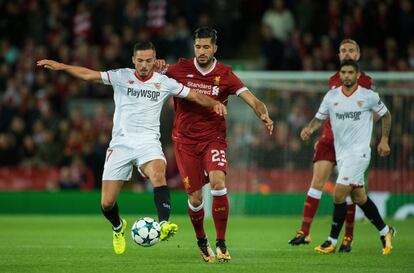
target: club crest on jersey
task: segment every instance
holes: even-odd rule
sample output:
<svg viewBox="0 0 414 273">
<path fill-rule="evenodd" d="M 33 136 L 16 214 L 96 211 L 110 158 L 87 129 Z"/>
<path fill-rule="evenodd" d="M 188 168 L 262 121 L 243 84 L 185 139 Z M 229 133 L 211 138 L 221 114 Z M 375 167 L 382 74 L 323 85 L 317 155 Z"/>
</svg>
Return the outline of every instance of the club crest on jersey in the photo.
<svg viewBox="0 0 414 273">
<path fill-rule="evenodd" d="M 158 90 L 160 90 L 161 86 L 161 83 L 154 83 L 155 88 Z"/>
<path fill-rule="evenodd" d="M 135 81 L 132 80 L 128 81 L 128 84 L 132 84 L 131 85 L 135 83 L 133 82 Z"/>
<path fill-rule="evenodd" d="M 361 108 L 364 104 L 364 101 L 357 101 L 357 105 Z"/>
<path fill-rule="evenodd" d="M 214 85 L 219 86 L 220 82 L 221 76 L 216 76 L 214 79 Z"/>
<path fill-rule="evenodd" d="M 219 87 L 217 86 L 213 86 L 212 91 L 212 95 L 217 96 L 219 95 Z"/>
<path fill-rule="evenodd" d="M 187 189 L 191 188 L 190 187 L 190 180 L 188 176 L 186 176 L 183 180 L 184 187 Z"/>
</svg>

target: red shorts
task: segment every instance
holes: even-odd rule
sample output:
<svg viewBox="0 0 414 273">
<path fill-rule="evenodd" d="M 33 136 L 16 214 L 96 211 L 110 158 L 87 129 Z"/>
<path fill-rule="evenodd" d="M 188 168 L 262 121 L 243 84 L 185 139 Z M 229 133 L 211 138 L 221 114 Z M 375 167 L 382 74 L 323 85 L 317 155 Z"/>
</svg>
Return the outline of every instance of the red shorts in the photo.
<svg viewBox="0 0 414 273">
<path fill-rule="evenodd" d="M 318 161 L 324 160 L 334 162 L 336 162 L 336 158 L 334 144 L 333 140 L 329 140 L 321 138 L 318 142 L 315 149 L 313 160 L 314 163 Z"/>
<path fill-rule="evenodd" d="M 226 150 L 227 146 L 226 142 L 214 141 L 215 142 L 192 144 L 174 143 L 175 154 L 178 167 L 186 192 L 189 193 L 199 190 L 206 184 L 209 182 L 208 177 L 208 172 L 215 170 L 219 170 L 226 173 L 227 169 Z"/>
</svg>

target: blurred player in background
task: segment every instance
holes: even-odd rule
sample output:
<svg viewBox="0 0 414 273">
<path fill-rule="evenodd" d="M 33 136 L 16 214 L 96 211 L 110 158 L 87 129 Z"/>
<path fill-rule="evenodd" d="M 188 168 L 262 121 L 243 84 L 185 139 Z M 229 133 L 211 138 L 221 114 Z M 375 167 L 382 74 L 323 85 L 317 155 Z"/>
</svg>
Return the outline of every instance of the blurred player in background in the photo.
<svg viewBox="0 0 414 273">
<path fill-rule="evenodd" d="M 334 253 L 336 248 L 337 240 L 347 214 L 347 206 L 346 199 L 350 194 L 353 201 L 361 208 L 365 215 L 378 230 L 383 247 L 382 253 L 387 256 L 391 250 L 391 240 L 395 233 L 395 229 L 386 225 L 380 215 L 376 206 L 367 195 L 364 187 L 365 179 L 364 174 L 370 164 L 371 150 L 370 146 L 372 135 L 374 111 L 382 120 L 382 137 L 376 149 L 381 157 L 390 155 L 389 136 L 391 125 L 391 115 L 377 94 L 371 90 L 358 85 L 357 80 L 360 75 L 357 62 L 353 60 L 346 60 L 341 63 L 339 72 L 342 86 L 331 89 L 325 96 L 314 119 L 301 132 L 302 140 L 308 140 L 311 134 L 321 127 L 324 120 L 330 117 L 338 166 L 338 176 L 334 191 L 334 208 L 330 236 L 322 245 L 316 247 L 315 250 L 321 253 Z"/>
<path fill-rule="evenodd" d="M 225 180 L 227 169 L 226 150 L 227 146 L 226 139 L 226 126 L 225 119 L 213 113 L 210 109 L 204 108 L 192 102 L 178 98 L 174 98 L 175 113 L 174 126 L 172 135 L 177 163 L 188 198 L 188 213 L 194 228 L 200 253 L 205 262 L 214 262 L 215 255 L 208 242 L 204 227 L 204 216 L 202 188 L 206 183 L 210 183 L 213 198 L 212 205 L 212 214 L 216 231 L 216 253 L 218 261 L 227 261 L 231 259 L 225 239 L 229 210 L 229 205 Z M 166 74 L 183 84 L 195 89 L 200 93 L 205 94 L 226 105 L 229 95 L 237 95 L 248 105 L 249 105 L 264 124 L 271 134 L 273 130 L 273 122 L 270 118 L 265 104 L 255 97 L 233 72 L 231 68 L 217 61 L 214 55 L 217 50 L 217 33 L 215 29 L 208 27 L 200 27 L 194 33 L 194 51 L 195 57 L 190 59 L 180 59 L 175 65 L 169 65 Z"/>
<path fill-rule="evenodd" d="M 107 151 L 102 180 L 102 188 L 101 205 L 104 216 L 111 222 L 113 230 L 113 246 L 116 254 L 122 254 L 125 250 L 125 239 L 124 234 L 127 224 L 125 220 L 120 218 L 118 205 L 116 200 L 125 181 L 128 181 L 131 177 L 133 166 L 137 167 L 141 174 L 148 177 L 154 186 L 154 201 L 156 206 L 161 227 L 160 240 L 166 240 L 175 234 L 178 229 L 177 225 L 169 222 L 170 212 L 170 195 L 165 176 L 166 168 L 166 160 L 161 147 L 160 139 L 160 113 L 164 102 L 170 96 L 176 96 L 198 104 L 202 107 L 212 107 L 211 112 L 212 117 L 226 114 L 226 107 L 221 103 L 197 92 L 172 79 L 153 71 L 156 54 L 155 48 L 151 42 L 141 42 L 134 45 L 132 60 L 136 69 L 124 68 L 101 72 L 82 67 L 69 65 L 50 60 L 39 60 L 36 65 L 53 70 L 62 70 L 80 79 L 112 85 L 114 93 L 115 110 L 113 120 L 112 140 Z"/>
<path fill-rule="evenodd" d="M 334 139 L 331 127 L 330 119 L 328 118 L 325 123 L 321 137 L 315 146 L 315 151 L 313 161 L 313 175 L 311 183 L 304 205 L 301 229 L 297 233 L 294 238 L 289 241 L 289 244 L 294 245 L 307 244 L 311 242 L 310 227 L 319 205 L 325 183 L 327 182 L 336 164 L 334 144 Z M 345 222 L 345 234 L 339 252 L 350 252 L 352 248 L 353 233 L 356 207 L 349 196 L 347 199 L 347 216 Z M 340 44 L 338 56 L 340 61 L 349 60 L 359 61 L 360 57 L 360 49 L 358 44 L 354 40 L 348 39 L 344 39 Z M 374 89 L 374 85 L 372 79 L 362 71 L 358 80 L 358 84 L 363 87 L 369 89 Z M 329 89 L 333 89 L 343 85 L 338 71 L 328 81 Z"/>
</svg>

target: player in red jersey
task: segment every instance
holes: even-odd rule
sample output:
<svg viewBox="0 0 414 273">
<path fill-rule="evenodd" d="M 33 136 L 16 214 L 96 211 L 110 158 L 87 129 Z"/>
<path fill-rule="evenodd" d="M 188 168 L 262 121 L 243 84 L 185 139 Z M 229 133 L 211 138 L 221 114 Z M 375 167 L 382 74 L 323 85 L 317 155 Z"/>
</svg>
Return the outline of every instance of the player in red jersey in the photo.
<svg viewBox="0 0 414 273">
<path fill-rule="evenodd" d="M 226 139 L 226 124 L 224 118 L 193 103 L 189 103 L 180 99 L 174 99 L 175 113 L 174 126 L 172 135 L 177 163 L 189 199 L 188 204 L 188 212 L 195 231 L 202 258 L 207 262 L 214 262 L 215 256 L 208 242 L 204 228 L 204 216 L 202 188 L 206 183 L 210 183 L 213 198 L 212 205 L 212 214 L 216 230 L 216 253 L 218 261 L 229 261 L 231 257 L 226 246 L 225 237 L 228 218 L 229 208 L 225 178 L 227 170 L 226 151 L 227 146 Z M 226 104 L 230 95 L 238 95 L 245 103 L 251 107 L 267 128 L 271 134 L 273 130 L 273 122 L 270 118 L 265 104 L 256 98 L 244 85 L 239 78 L 235 75 L 230 67 L 218 62 L 214 55 L 217 50 L 216 40 L 217 36 L 217 31 L 209 27 L 199 27 L 194 34 L 194 48 L 195 58 L 187 59 L 181 59 L 175 64 L 169 66 L 166 72 L 167 76 L 173 78 L 187 86 Z"/>
<path fill-rule="evenodd" d="M 314 217 L 318 208 L 324 186 L 330 175 L 336 163 L 333 135 L 329 118 L 325 123 L 322 135 L 315 146 L 315 151 L 313 159 L 313 175 L 311 183 L 304 205 L 301 229 L 297 233 L 294 238 L 289 241 L 289 244 L 294 245 L 307 244 L 311 242 L 310 231 L 310 227 Z M 347 198 L 347 214 L 345 222 L 345 234 L 339 252 L 350 252 L 353 238 L 353 233 L 355 217 L 355 211 L 356 207 L 349 196 Z M 353 40 L 349 39 L 345 39 L 340 44 L 338 56 L 341 62 L 350 59 L 358 62 L 360 56 L 360 49 L 358 44 Z M 362 71 L 357 83 L 365 88 L 374 89 L 374 85 L 372 79 Z M 332 89 L 342 85 L 338 71 L 329 80 L 328 84 L 330 89 Z"/>
</svg>

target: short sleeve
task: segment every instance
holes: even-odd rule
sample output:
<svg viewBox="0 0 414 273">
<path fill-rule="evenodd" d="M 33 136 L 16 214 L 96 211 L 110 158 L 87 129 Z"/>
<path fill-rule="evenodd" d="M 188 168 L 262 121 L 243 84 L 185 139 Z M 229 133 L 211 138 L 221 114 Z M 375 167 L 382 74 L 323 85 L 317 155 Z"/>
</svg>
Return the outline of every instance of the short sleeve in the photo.
<svg viewBox="0 0 414 273">
<path fill-rule="evenodd" d="M 377 92 L 370 92 L 369 95 L 369 101 L 370 109 L 381 117 L 387 112 L 388 112 L 388 110 L 384 103 L 382 101 Z"/>
<path fill-rule="evenodd" d="M 101 78 L 104 84 L 109 85 L 114 85 L 118 83 L 121 76 L 121 72 L 119 69 L 115 69 L 113 70 L 105 71 L 101 72 Z"/>
<path fill-rule="evenodd" d="M 168 77 L 164 77 L 163 84 L 165 85 L 166 89 L 170 94 L 170 95 L 178 97 L 183 98 L 187 97 L 190 91 L 190 89 L 177 81 Z"/>
<path fill-rule="evenodd" d="M 324 120 L 328 118 L 329 114 L 329 107 L 327 95 L 330 93 L 326 94 L 319 108 L 317 114 L 316 112 L 315 118 L 319 119 L 320 120 Z"/>
<path fill-rule="evenodd" d="M 235 94 L 238 96 L 243 92 L 248 90 L 248 89 L 239 78 L 235 75 L 233 71 L 231 71 L 229 75 L 229 89 L 231 94 Z"/>
</svg>

